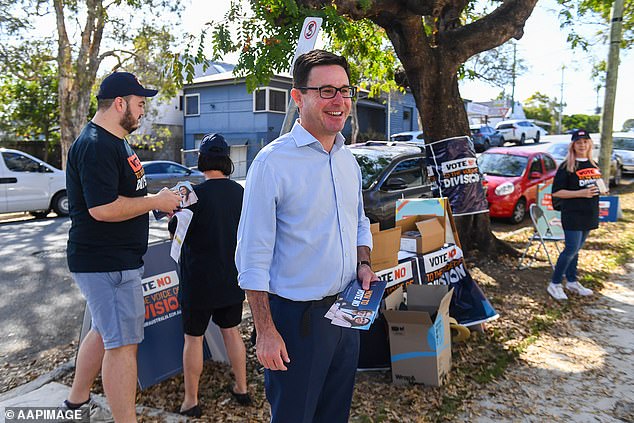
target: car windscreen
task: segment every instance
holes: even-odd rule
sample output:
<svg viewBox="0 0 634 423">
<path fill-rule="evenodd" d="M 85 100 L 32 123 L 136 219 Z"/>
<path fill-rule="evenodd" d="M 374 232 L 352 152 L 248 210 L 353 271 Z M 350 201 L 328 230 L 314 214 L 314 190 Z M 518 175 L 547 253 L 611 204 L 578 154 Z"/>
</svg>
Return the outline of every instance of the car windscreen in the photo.
<svg viewBox="0 0 634 423">
<path fill-rule="evenodd" d="M 512 124 L 501 124 L 496 127 L 498 130 L 503 129 L 513 129 L 514 127 L 514 125 Z"/>
<path fill-rule="evenodd" d="M 399 152 L 386 150 L 378 150 L 366 148 L 351 148 L 350 151 L 352 152 L 360 167 L 362 175 L 362 181 L 363 189 L 368 189 L 386 167 L 392 162 L 393 158 L 399 155 Z"/>
<path fill-rule="evenodd" d="M 561 143 L 563 144 L 553 144 L 548 150 L 548 152 L 552 155 L 557 158 L 562 158 L 562 159 L 566 156 L 568 149 L 569 144 L 565 144 Z"/>
<path fill-rule="evenodd" d="M 506 154 L 489 153 L 487 154 L 481 154 L 477 160 L 478 166 L 481 172 L 490 175 L 516 177 L 522 175 L 528 163 L 528 158 L 524 156 L 518 156 Z"/>
<path fill-rule="evenodd" d="M 634 138 L 619 138 L 615 137 L 613 140 L 613 148 L 616 149 L 634 151 Z"/>
<path fill-rule="evenodd" d="M 470 129 L 471 133 L 471 134 L 475 135 L 480 133 L 480 128 L 472 128 Z"/>
</svg>

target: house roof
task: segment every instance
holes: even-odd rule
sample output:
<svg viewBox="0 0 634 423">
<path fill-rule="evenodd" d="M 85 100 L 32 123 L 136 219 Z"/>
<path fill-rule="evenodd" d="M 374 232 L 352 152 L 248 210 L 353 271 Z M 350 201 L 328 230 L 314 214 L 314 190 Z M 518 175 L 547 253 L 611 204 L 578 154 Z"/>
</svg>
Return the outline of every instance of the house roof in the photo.
<svg viewBox="0 0 634 423">
<path fill-rule="evenodd" d="M 226 72 L 218 73 L 199 77 L 193 79 L 192 83 L 185 85 L 185 88 L 190 88 L 194 86 L 202 86 L 225 85 L 240 83 L 245 81 L 246 77 L 236 77 L 231 70 Z M 292 79 L 291 75 L 287 73 L 273 75 L 270 80 L 273 81 L 287 83 L 291 83 Z"/>
</svg>

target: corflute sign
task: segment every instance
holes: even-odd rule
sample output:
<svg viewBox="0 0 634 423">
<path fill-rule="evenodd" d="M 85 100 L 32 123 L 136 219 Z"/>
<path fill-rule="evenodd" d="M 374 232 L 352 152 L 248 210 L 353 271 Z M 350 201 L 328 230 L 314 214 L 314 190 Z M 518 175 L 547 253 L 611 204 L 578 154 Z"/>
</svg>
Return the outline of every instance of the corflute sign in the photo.
<svg viewBox="0 0 634 423">
<path fill-rule="evenodd" d="M 483 213 L 488 211 L 488 206 L 482 184 L 482 176 L 478 168 L 474 150 L 468 137 L 464 136 L 446 139 L 426 144 L 428 174 L 432 182 L 432 191 L 435 197 L 448 197 L 454 216 Z"/>
</svg>

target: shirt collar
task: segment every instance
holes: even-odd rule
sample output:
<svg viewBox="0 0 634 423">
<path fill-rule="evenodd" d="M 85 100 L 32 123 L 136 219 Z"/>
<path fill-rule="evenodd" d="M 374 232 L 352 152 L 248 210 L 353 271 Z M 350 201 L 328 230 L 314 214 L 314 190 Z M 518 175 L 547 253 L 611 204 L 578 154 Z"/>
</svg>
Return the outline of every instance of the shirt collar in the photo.
<svg viewBox="0 0 634 423">
<path fill-rule="evenodd" d="M 299 119 L 297 119 L 294 124 L 291 130 L 291 135 L 295 141 L 297 147 L 309 146 L 310 144 L 313 148 L 318 147 L 320 150 L 325 152 L 320 142 L 311 134 L 304 128 L 303 128 L 299 122 Z M 336 135 L 334 144 L 331 153 L 338 151 L 345 143 L 345 138 L 340 132 Z"/>
</svg>

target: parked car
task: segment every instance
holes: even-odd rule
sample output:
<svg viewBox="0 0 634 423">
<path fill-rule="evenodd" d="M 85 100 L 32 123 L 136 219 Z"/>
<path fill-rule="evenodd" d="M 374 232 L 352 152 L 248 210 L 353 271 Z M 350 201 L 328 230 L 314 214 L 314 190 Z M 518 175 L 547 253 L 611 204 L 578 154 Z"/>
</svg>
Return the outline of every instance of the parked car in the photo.
<svg viewBox="0 0 634 423">
<path fill-rule="evenodd" d="M 542 133 L 542 129 L 526 119 L 515 119 L 513 120 L 507 120 L 499 122 L 496 126 L 496 130 L 499 130 L 505 141 L 512 141 L 519 145 L 523 145 L 527 139 L 533 139 L 535 143 L 539 143 Z"/>
<path fill-rule="evenodd" d="M 383 230 L 395 226 L 395 203 L 397 199 L 406 198 L 432 198 L 431 183 L 427 176 L 424 149 L 410 144 L 391 142 L 368 141 L 368 142 L 349 146 L 361 169 L 364 206 L 366 215 L 372 223 L 379 222 Z"/>
<path fill-rule="evenodd" d="M 522 147 L 524 148 L 548 153 L 554 158 L 558 165 L 563 161 L 567 153 L 570 142 L 570 137 L 566 135 L 564 136 L 553 136 L 549 137 L 550 141 L 541 143 L 538 145 Z M 610 185 L 615 186 L 620 185 L 624 168 L 622 156 L 613 150 L 611 162 L 610 175 Z M 600 138 L 600 134 L 591 134 L 593 141 L 593 157 L 598 163 L 600 151 L 600 146 L 599 142 Z"/>
<path fill-rule="evenodd" d="M 622 171 L 630 173 L 634 172 L 634 132 L 628 132 L 624 133 L 613 133 L 613 153 L 620 157 L 622 166 Z"/>
<path fill-rule="evenodd" d="M 12 149 L 0 148 L 0 154 L 2 158 L 0 162 L 0 213 L 15 212 L 29 212 L 37 217 L 45 217 L 52 208 L 59 217 L 68 215 L 69 210 L 65 179 L 65 172 L 56 168 L 51 165 L 24 152 Z"/>
<path fill-rule="evenodd" d="M 391 141 L 402 142 L 413 142 L 420 143 L 424 146 L 424 138 L 423 131 L 409 131 L 405 132 L 401 132 L 390 136 Z"/>
<path fill-rule="evenodd" d="M 479 155 L 477 160 L 480 171 L 484 174 L 487 200 L 489 204 L 490 217 L 507 218 L 513 223 L 519 223 L 525 219 L 527 209 L 536 201 L 537 186 L 553 178 L 556 172 L 557 165 L 553 157 L 547 153 L 520 148 L 493 148 Z"/>
<path fill-rule="evenodd" d="M 488 150 L 491 146 L 504 146 L 505 140 L 502 134 L 491 126 L 484 124 L 475 124 L 470 126 L 471 136 L 476 152 L 480 152 Z"/>
<path fill-rule="evenodd" d="M 142 163 L 145 173 L 148 193 L 158 193 L 163 187 L 171 188 L 181 181 L 189 181 L 193 184 L 197 184 L 204 182 L 205 178 L 203 173 L 197 170 L 190 169 L 178 163 L 170 161 L 146 161 Z"/>
</svg>

